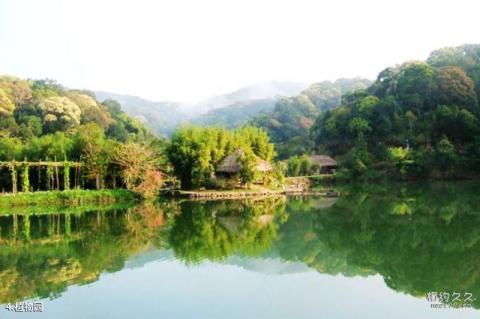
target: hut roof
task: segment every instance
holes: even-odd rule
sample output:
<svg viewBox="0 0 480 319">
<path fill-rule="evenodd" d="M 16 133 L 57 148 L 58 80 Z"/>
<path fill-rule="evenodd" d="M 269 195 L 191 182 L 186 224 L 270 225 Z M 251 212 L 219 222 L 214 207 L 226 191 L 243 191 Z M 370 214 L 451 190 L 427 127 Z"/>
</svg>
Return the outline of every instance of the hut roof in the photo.
<svg viewBox="0 0 480 319">
<path fill-rule="evenodd" d="M 336 161 L 330 157 L 326 155 L 311 155 L 310 157 L 310 161 L 311 161 L 313 165 L 326 166 L 336 166 L 338 165 Z"/>
<path fill-rule="evenodd" d="M 217 168 L 216 172 L 225 173 L 236 173 L 240 171 L 241 167 L 241 157 L 245 156 L 245 152 L 241 149 L 237 149 L 232 153 L 225 157 L 220 163 Z M 271 171 L 272 167 L 270 163 L 257 157 L 256 156 L 256 161 L 257 161 L 255 169 L 258 171 L 263 172 Z"/>
</svg>

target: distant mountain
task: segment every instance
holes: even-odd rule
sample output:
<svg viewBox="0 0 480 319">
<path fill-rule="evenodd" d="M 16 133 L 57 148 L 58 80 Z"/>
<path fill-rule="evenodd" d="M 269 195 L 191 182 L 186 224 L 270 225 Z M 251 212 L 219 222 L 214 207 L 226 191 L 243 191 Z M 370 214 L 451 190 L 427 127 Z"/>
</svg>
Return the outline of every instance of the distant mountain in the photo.
<svg viewBox="0 0 480 319">
<path fill-rule="evenodd" d="M 96 98 L 102 101 L 108 99 L 113 99 L 120 103 L 124 112 L 140 120 L 155 133 L 161 136 L 167 136 L 177 127 L 183 122 L 187 120 L 188 116 L 182 110 L 184 106 L 182 103 L 167 101 L 150 101 L 136 96 L 119 94 L 101 91 L 95 91 Z"/>
<path fill-rule="evenodd" d="M 254 258 L 250 258 L 244 257 L 237 255 L 228 257 L 224 262 L 226 264 L 234 265 L 250 271 L 267 275 L 281 275 L 299 273 L 303 273 L 313 271 L 315 271 L 310 268 L 304 263 L 300 262 L 288 261 L 284 260 L 278 256 L 258 256 Z"/>
<path fill-rule="evenodd" d="M 196 104 L 188 104 L 170 101 L 152 101 L 135 96 L 101 91 L 94 92 L 97 98 L 102 101 L 106 99 L 114 99 L 120 103 L 123 111 L 140 120 L 155 133 L 161 136 L 169 136 L 181 123 L 191 123 L 201 125 L 221 125 L 227 127 L 233 127 L 241 125 L 248 121 L 250 117 L 264 111 L 271 111 L 277 100 L 284 96 L 296 95 L 307 86 L 299 83 L 274 81 L 245 87 L 233 92 L 212 97 Z"/>
<path fill-rule="evenodd" d="M 263 256 L 258 256 L 254 258 L 237 255 L 230 256 L 223 261 L 222 264 L 240 267 L 246 270 L 267 275 L 279 275 L 308 272 L 313 270 L 306 265 L 305 263 L 288 261 L 282 259 L 278 256 L 271 253 Z M 133 256 L 129 257 L 125 264 L 125 268 L 128 269 L 142 268 L 147 264 L 153 262 L 164 262 L 177 260 L 173 250 L 158 249 L 153 247 L 148 247 L 147 249 Z"/>
<path fill-rule="evenodd" d="M 293 82 L 281 81 L 273 81 L 251 85 L 240 89 L 233 92 L 221 95 L 217 95 L 196 104 L 194 108 L 202 113 L 210 110 L 228 106 L 241 102 L 256 100 L 261 100 L 275 98 L 282 96 L 292 96 L 298 94 L 308 86 L 306 84 Z"/>
<path fill-rule="evenodd" d="M 271 111 L 274 107 L 278 99 L 276 98 L 269 98 L 265 99 L 259 99 L 243 101 L 239 101 L 229 105 L 211 110 L 204 114 L 193 118 L 190 122 L 193 124 L 204 126 L 219 126 L 227 128 L 233 128 L 238 127 L 246 123 L 254 116 L 263 112 Z"/>
</svg>

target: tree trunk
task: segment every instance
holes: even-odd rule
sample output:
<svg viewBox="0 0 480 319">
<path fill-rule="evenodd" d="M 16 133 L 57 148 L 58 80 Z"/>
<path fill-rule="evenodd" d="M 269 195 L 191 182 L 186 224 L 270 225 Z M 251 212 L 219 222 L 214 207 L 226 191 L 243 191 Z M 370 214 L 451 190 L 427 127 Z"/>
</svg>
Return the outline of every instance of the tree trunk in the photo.
<svg viewBox="0 0 480 319">
<path fill-rule="evenodd" d="M 18 189 L 17 188 L 17 172 L 14 166 L 10 169 L 11 170 L 12 186 L 12 191 L 13 193 L 17 193 Z"/>
<path fill-rule="evenodd" d="M 56 165 L 55 170 L 56 182 L 57 190 L 60 190 L 59 172 L 59 167 L 57 166 Z"/>
</svg>

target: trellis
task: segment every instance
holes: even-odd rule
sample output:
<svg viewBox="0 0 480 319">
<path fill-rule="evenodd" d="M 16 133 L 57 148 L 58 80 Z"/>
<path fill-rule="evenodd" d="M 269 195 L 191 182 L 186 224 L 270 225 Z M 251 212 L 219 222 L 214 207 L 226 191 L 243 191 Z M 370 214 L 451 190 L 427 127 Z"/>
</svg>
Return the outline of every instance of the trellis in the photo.
<svg viewBox="0 0 480 319">
<path fill-rule="evenodd" d="M 83 165 L 81 162 L 66 161 L 39 161 L 35 162 L 23 161 L 0 161 L 0 170 L 7 167 L 11 176 L 12 186 L 11 192 L 18 193 L 18 176 L 20 172 L 22 187 L 22 192 L 30 192 L 30 168 L 35 166 L 38 170 L 37 179 L 37 190 L 40 190 L 41 180 L 41 170 L 45 168 L 46 176 L 46 186 L 47 190 L 58 190 L 61 188 L 60 181 L 60 170 L 63 170 L 63 189 L 66 190 L 71 189 L 71 183 L 72 183 L 70 174 L 72 169 L 74 174 L 73 187 L 78 189 L 80 186 L 80 182 L 81 172 Z"/>
</svg>

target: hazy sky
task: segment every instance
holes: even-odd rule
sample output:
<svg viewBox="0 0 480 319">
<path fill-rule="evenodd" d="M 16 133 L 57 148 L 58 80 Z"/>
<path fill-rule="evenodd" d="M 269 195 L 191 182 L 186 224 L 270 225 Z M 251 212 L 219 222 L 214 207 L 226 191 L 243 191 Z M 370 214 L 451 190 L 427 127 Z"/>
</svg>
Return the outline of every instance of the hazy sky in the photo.
<svg viewBox="0 0 480 319">
<path fill-rule="evenodd" d="M 425 59 L 430 51 L 440 47 L 480 42 L 479 3 L 474 0 L 437 1 L 405 0 L 400 1 L 346 0 L 325 1 L 281 0 L 190 0 L 155 1 L 87 0 L 0 0 L 0 72 L 30 78 L 52 78 L 71 88 L 84 88 L 134 94 L 153 99 L 170 99 L 184 101 L 194 101 L 216 94 L 227 92 L 249 84 L 273 80 L 285 80 L 309 83 L 341 77 L 362 76 L 372 78 L 385 67 L 413 59 Z"/>
</svg>

